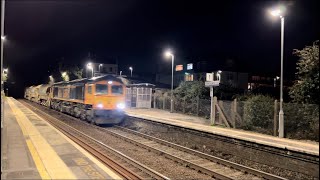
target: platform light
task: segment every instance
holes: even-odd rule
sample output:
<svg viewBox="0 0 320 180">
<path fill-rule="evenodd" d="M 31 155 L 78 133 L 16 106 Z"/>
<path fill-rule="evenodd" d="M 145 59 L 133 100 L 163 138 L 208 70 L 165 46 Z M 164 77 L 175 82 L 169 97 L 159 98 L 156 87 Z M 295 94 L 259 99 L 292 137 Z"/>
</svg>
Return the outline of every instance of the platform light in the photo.
<svg viewBox="0 0 320 180">
<path fill-rule="evenodd" d="M 272 16 L 280 16 L 281 14 L 281 13 L 280 9 L 273 9 L 275 10 L 271 10 L 270 13 Z"/>
<path fill-rule="evenodd" d="M 112 84 L 113 82 L 112 81 L 108 81 L 108 84 Z"/>
<path fill-rule="evenodd" d="M 171 58 L 172 64 L 172 68 L 171 83 L 171 91 L 170 110 L 171 114 L 173 111 L 173 82 L 174 84 L 173 80 L 173 76 L 174 62 L 174 57 L 175 59 L 174 55 L 171 50 L 166 50 L 164 54 L 166 58 L 172 57 Z"/>
</svg>

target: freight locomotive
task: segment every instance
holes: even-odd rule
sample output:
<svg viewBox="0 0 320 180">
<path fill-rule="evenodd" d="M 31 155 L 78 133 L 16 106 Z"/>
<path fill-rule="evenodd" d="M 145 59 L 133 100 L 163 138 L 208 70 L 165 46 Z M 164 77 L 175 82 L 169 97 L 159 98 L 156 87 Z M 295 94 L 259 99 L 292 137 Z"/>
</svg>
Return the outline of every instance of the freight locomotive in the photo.
<svg viewBox="0 0 320 180">
<path fill-rule="evenodd" d="M 125 117 L 124 108 L 125 110 L 125 86 L 121 79 L 114 75 L 103 75 L 105 76 L 94 77 L 90 79 L 86 78 L 63 82 L 58 82 L 51 85 L 47 84 L 37 85 L 39 86 L 33 86 L 26 88 L 24 97 L 27 99 L 56 110 L 62 112 L 98 125 L 107 124 L 118 124 L 124 121 Z"/>
</svg>

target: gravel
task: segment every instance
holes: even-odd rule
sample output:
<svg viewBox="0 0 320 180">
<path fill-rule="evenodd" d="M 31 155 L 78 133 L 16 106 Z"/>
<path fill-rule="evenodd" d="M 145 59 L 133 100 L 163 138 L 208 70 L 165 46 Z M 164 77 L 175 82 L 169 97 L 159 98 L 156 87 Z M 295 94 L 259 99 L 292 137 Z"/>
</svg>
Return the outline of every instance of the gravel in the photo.
<svg viewBox="0 0 320 180">
<path fill-rule="evenodd" d="M 135 120 L 131 119 L 135 123 L 128 122 L 124 124 L 125 127 L 134 130 L 147 134 L 151 136 L 155 137 L 174 143 L 196 150 L 227 160 L 246 166 L 266 172 L 290 179 L 316 179 L 316 178 L 300 173 L 291 171 L 284 169 L 263 164 L 252 161 L 246 160 L 236 156 L 230 154 L 226 154 L 220 151 L 212 150 L 214 149 L 209 149 L 204 145 L 202 146 L 194 145 L 194 143 L 188 143 L 188 141 L 184 135 L 185 133 L 182 128 L 181 132 L 176 132 L 171 133 L 164 129 L 166 129 L 170 127 L 163 128 L 155 127 L 161 125 L 156 125 L 152 123 L 139 120 Z M 196 137 L 198 142 L 201 142 L 201 138 L 204 138 L 199 135 L 199 137 Z M 153 126 L 155 128 L 149 128 Z M 165 126 L 164 124 L 160 126 Z"/>
<path fill-rule="evenodd" d="M 85 122 L 82 122 L 58 113 L 36 104 L 32 103 L 32 107 L 33 106 L 43 111 L 77 129 L 96 139 L 109 146 L 119 151 L 141 163 L 170 178 L 171 179 L 214 179 L 209 176 L 184 166 L 162 156 L 132 144 L 121 139 L 108 134 L 102 129 Z"/>
</svg>

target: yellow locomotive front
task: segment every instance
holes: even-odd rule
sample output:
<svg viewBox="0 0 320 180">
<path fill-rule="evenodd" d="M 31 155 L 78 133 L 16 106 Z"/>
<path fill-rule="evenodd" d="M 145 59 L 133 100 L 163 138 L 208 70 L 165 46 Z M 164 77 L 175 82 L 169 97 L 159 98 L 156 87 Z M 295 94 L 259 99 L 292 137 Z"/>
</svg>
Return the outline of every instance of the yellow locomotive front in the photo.
<svg viewBox="0 0 320 180">
<path fill-rule="evenodd" d="M 85 104 L 89 104 L 92 105 L 92 111 L 91 118 L 94 118 L 94 123 L 99 124 L 116 124 L 120 123 L 124 120 L 125 116 L 124 110 L 125 108 L 125 87 L 122 82 L 115 79 L 111 79 L 107 80 L 96 81 L 85 85 Z"/>
<path fill-rule="evenodd" d="M 126 88 L 121 79 L 114 75 L 104 75 L 106 76 L 94 77 L 90 79 L 84 78 L 71 81 L 54 83 L 51 88 L 50 99 L 51 101 L 50 106 L 51 108 L 71 115 L 76 117 L 90 122 L 94 124 L 119 124 L 124 120 L 125 116 L 125 88 Z"/>
</svg>

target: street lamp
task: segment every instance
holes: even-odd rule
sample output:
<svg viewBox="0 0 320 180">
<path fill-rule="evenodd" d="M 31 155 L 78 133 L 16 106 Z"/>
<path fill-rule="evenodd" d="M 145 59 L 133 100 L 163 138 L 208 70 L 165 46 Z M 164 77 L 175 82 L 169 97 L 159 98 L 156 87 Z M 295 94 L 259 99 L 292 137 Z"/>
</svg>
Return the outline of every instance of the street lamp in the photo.
<svg viewBox="0 0 320 180">
<path fill-rule="evenodd" d="M 218 70 L 217 75 L 219 81 L 220 83 L 221 75 L 222 71 L 220 70 Z"/>
<path fill-rule="evenodd" d="M 274 87 L 276 87 L 276 81 L 280 79 L 279 75 L 278 77 L 277 75 L 274 79 Z"/>
<path fill-rule="evenodd" d="M 279 137 L 283 138 L 284 136 L 284 120 L 283 103 L 283 61 L 284 37 L 284 17 L 282 11 L 279 9 L 275 9 L 271 11 L 270 12 L 271 15 L 276 17 L 280 17 L 281 21 L 281 67 L 280 84 L 280 103 L 279 120 Z"/>
<path fill-rule="evenodd" d="M 99 73 L 100 71 L 100 66 L 103 66 L 103 64 L 99 64 Z"/>
<path fill-rule="evenodd" d="M 170 107 L 171 105 L 170 111 L 172 114 L 173 110 L 173 77 L 174 61 L 174 57 L 173 53 L 169 50 L 168 49 L 165 53 L 165 57 L 169 58 L 170 57 L 171 57 L 172 63 L 172 70 L 171 85 L 171 102 Z"/>
<path fill-rule="evenodd" d="M 131 67 L 129 67 L 129 69 L 131 72 L 131 76 L 132 78 L 132 74 L 133 68 Z"/>
<path fill-rule="evenodd" d="M 54 79 L 52 75 L 50 75 L 49 78 L 49 80 L 50 78 L 49 83 L 54 83 Z"/>
<path fill-rule="evenodd" d="M 91 69 L 92 73 L 92 78 L 94 76 L 93 72 L 93 68 L 92 63 L 88 63 L 87 65 L 87 69 Z"/>
</svg>

